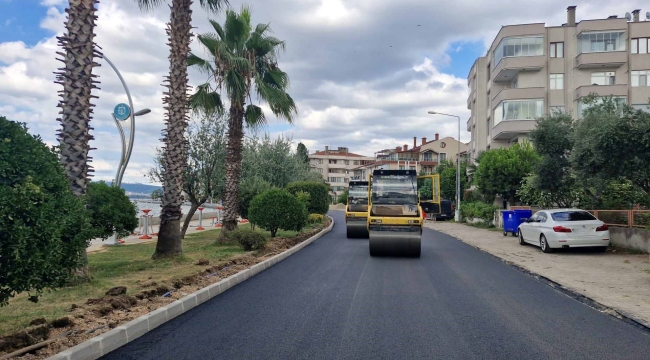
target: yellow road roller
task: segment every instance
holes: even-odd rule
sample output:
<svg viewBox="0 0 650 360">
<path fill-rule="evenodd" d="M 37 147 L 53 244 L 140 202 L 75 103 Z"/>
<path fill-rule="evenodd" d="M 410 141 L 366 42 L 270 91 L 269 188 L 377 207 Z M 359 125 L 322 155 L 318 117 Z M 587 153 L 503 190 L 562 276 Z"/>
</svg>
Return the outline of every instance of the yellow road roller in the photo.
<svg viewBox="0 0 650 360">
<path fill-rule="evenodd" d="M 421 249 L 421 239 L 423 227 L 423 213 L 419 203 L 419 197 L 417 183 L 417 174 L 415 170 L 380 170 L 373 170 L 369 183 L 369 211 L 367 224 L 369 235 L 369 250 L 371 256 L 399 256 L 420 257 Z"/>
<path fill-rule="evenodd" d="M 345 216 L 347 235 L 348 238 L 368 238 L 367 220 L 368 212 L 368 181 L 349 181 L 348 197 Z"/>
</svg>

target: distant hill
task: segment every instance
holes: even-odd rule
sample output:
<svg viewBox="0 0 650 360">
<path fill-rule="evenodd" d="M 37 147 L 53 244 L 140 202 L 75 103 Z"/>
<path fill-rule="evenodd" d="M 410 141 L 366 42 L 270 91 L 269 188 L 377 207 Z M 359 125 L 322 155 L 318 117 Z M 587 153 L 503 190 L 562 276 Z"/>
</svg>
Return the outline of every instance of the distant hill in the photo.
<svg viewBox="0 0 650 360">
<path fill-rule="evenodd" d="M 152 184 L 131 183 L 122 183 L 120 187 L 128 193 L 132 193 L 145 194 L 150 195 L 154 190 L 158 189 L 162 190 L 162 186 L 150 185 Z M 110 185 L 113 183 L 110 181 L 105 182 Z"/>
</svg>

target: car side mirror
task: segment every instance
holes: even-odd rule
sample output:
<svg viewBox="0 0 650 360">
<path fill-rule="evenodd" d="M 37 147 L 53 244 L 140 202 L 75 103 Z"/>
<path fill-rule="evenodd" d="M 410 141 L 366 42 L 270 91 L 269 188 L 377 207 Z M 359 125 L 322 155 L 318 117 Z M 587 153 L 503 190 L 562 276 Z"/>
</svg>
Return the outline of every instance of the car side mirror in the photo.
<svg viewBox="0 0 650 360">
<path fill-rule="evenodd" d="M 531 223 L 532 222 L 532 218 L 527 218 L 525 222 L 527 223 Z"/>
</svg>

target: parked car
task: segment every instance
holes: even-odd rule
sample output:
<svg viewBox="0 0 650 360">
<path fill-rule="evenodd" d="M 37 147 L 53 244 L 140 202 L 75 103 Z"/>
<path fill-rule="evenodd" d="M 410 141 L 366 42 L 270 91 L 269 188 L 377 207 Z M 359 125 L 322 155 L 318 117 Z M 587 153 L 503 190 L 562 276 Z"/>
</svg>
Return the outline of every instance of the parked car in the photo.
<svg viewBox="0 0 650 360">
<path fill-rule="evenodd" d="M 557 209 L 539 211 L 523 223 L 518 226 L 519 245 L 532 244 L 540 247 L 544 253 L 549 253 L 558 248 L 581 247 L 596 247 L 602 251 L 606 250 L 610 242 L 610 233 L 607 225 L 585 210 L 577 209 Z"/>
<path fill-rule="evenodd" d="M 449 200 L 441 199 L 441 203 L 440 204 L 441 210 L 440 214 L 436 214 L 436 220 L 446 220 L 453 219 L 455 215 L 454 212 L 454 207 L 451 200 Z"/>
</svg>

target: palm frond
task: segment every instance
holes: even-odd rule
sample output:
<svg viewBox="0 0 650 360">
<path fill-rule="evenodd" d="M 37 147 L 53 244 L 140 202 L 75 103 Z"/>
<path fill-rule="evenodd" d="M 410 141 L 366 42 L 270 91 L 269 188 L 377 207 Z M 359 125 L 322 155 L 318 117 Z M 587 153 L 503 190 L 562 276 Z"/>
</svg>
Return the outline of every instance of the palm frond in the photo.
<svg viewBox="0 0 650 360">
<path fill-rule="evenodd" d="M 210 11 L 215 13 L 220 11 L 223 7 L 228 6 L 229 6 L 229 4 L 228 0 L 199 0 L 199 3 L 203 9 Z"/>
<path fill-rule="evenodd" d="M 146 11 L 150 11 L 158 7 L 163 3 L 164 3 L 164 0 L 136 0 L 137 3 L 141 10 Z"/>
<path fill-rule="evenodd" d="M 231 99 L 235 99 L 235 101 L 246 99 L 245 98 L 247 94 L 246 80 L 239 71 L 231 69 L 225 73 L 225 84 L 226 90 Z"/>
<path fill-rule="evenodd" d="M 218 52 L 220 45 L 221 47 L 221 42 L 214 34 L 208 33 L 206 34 L 201 34 L 197 36 L 198 39 L 201 44 L 207 49 L 209 53 L 213 56 Z"/>
<path fill-rule="evenodd" d="M 213 20 L 209 20 L 213 28 L 219 37 L 219 40 L 224 40 L 225 36 L 224 31 L 221 25 L 217 22 Z"/>
<path fill-rule="evenodd" d="M 267 120 L 262 109 L 258 106 L 252 104 L 247 106 L 244 119 L 246 124 L 250 129 L 257 130 L 267 125 Z"/>
<path fill-rule="evenodd" d="M 289 81 L 288 74 L 277 68 L 275 69 L 271 69 L 265 72 L 263 80 L 267 84 L 276 86 L 279 89 L 286 91 L 289 86 Z"/>
<path fill-rule="evenodd" d="M 207 83 L 197 86 L 197 92 L 190 96 L 189 103 L 190 109 L 196 113 L 203 113 L 207 114 L 218 113 L 223 113 L 223 104 L 220 95 L 215 91 L 211 89 L 208 83 Z"/>
<path fill-rule="evenodd" d="M 191 67 L 197 68 L 201 73 L 208 74 L 212 74 L 214 71 L 214 69 L 209 61 L 203 59 L 192 53 L 190 53 L 188 57 L 187 62 L 188 66 Z"/>
<path fill-rule="evenodd" d="M 243 5 L 241 15 L 231 10 L 227 11 L 224 28 L 225 34 L 225 40 L 229 47 L 233 52 L 242 53 L 244 48 L 245 42 L 250 36 L 251 29 L 250 18 L 250 12 L 245 12 L 247 8 Z"/>
<path fill-rule="evenodd" d="M 284 119 L 289 123 L 293 122 L 294 115 L 297 115 L 297 108 L 294 101 L 284 90 L 277 87 L 273 84 L 268 84 L 262 77 L 256 76 L 255 83 L 257 92 L 259 99 L 268 103 L 273 113 L 277 116 Z"/>
</svg>

